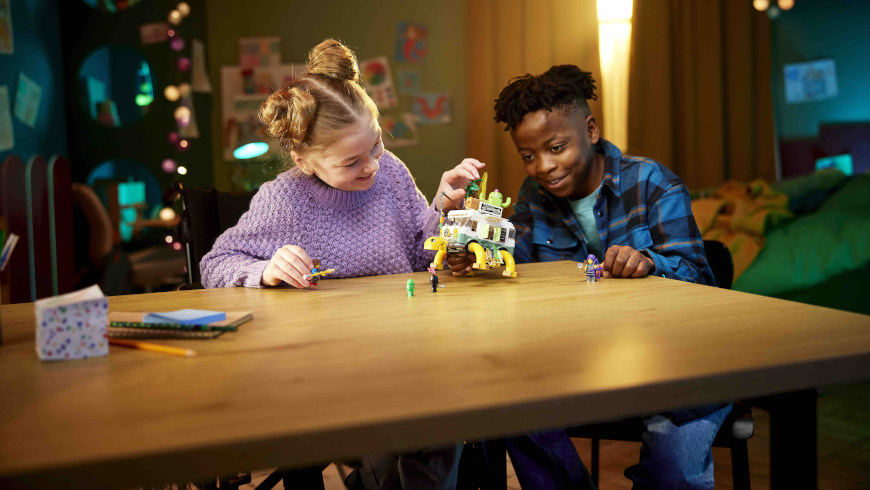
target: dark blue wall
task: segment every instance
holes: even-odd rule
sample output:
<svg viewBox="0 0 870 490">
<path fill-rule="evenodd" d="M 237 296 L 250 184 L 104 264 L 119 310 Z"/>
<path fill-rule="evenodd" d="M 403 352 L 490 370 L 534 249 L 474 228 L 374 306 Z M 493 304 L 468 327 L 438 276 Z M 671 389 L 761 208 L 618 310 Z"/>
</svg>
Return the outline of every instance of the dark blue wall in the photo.
<svg viewBox="0 0 870 490">
<path fill-rule="evenodd" d="M 775 115 L 779 138 L 800 138 L 817 136 L 819 123 L 870 121 L 870 84 L 870 2 L 854 0 L 797 0 L 793 9 L 783 13 L 772 21 L 772 77 Z M 783 68 L 785 64 L 815 60 L 821 58 L 832 58 L 836 64 L 838 88 L 838 96 L 831 99 L 787 105 L 784 93 Z"/>
<path fill-rule="evenodd" d="M 67 155 L 67 142 L 65 98 L 67 94 L 68 81 L 64 79 L 61 58 L 59 19 L 56 0 L 15 0 L 10 2 L 12 16 L 14 55 L 0 55 L 0 85 L 8 86 L 15 141 L 13 150 L 0 152 L 0 162 L 12 153 L 27 161 L 33 155 L 39 154 L 48 158 L 55 154 Z M 42 95 L 35 127 L 29 128 L 14 116 L 15 97 L 17 92 L 20 71 L 42 87 Z"/>
</svg>

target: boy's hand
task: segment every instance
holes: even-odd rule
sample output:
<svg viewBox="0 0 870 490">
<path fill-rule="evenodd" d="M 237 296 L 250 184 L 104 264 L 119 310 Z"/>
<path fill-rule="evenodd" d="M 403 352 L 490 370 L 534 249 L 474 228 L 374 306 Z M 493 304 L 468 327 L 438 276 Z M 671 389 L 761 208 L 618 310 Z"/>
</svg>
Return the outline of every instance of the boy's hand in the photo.
<svg viewBox="0 0 870 490">
<path fill-rule="evenodd" d="M 261 284 L 268 286 L 277 286 L 284 282 L 296 288 L 303 288 L 308 287 L 310 283 L 306 276 L 311 274 L 311 270 L 314 266 L 312 261 L 306 252 L 300 247 L 292 245 L 286 245 L 276 251 L 263 273 Z"/>
<path fill-rule="evenodd" d="M 603 263 L 603 277 L 628 278 L 637 278 L 646 276 L 656 268 L 653 260 L 642 253 L 629 246 L 625 246 L 613 245 L 607 249 Z"/>
<path fill-rule="evenodd" d="M 459 165 L 443 174 L 439 187 L 433 200 L 437 207 L 439 202 L 443 203 L 445 213 L 446 212 L 457 208 L 454 203 L 460 202 L 465 196 L 464 186 L 470 181 L 481 178 L 480 171 L 486 165 L 476 159 L 466 158 Z M 446 194 L 449 199 L 439 200 L 442 192 Z"/>
<path fill-rule="evenodd" d="M 472 265 L 474 261 L 470 258 L 474 256 L 465 252 L 458 253 L 451 253 L 447 255 L 446 262 L 454 277 L 461 277 L 472 271 Z"/>
</svg>

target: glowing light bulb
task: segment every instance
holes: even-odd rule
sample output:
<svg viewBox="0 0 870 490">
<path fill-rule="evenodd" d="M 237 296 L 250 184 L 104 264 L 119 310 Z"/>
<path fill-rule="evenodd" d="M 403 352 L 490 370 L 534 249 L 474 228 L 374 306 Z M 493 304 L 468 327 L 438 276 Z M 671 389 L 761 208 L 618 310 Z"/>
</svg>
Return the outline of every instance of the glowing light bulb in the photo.
<svg viewBox="0 0 870 490">
<path fill-rule="evenodd" d="M 166 173 L 171 173 L 175 172 L 178 166 L 176 162 L 172 159 L 168 158 L 162 161 L 161 166 L 162 170 Z"/>
<path fill-rule="evenodd" d="M 168 85 L 164 90 L 164 95 L 167 100 L 171 102 L 175 102 L 179 99 L 180 93 L 179 88 L 173 85 Z"/>
<path fill-rule="evenodd" d="M 762 12 L 766 10 L 769 6 L 769 0 L 753 0 L 753 7 L 758 11 Z"/>
<path fill-rule="evenodd" d="M 172 236 L 168 235 L 165 237 L 165 241 L 168 245 L 169 244 L 173 242 L 173 240 Z"/>
<path fill-rule="evenodd" d="M 190 13 L 190 6 L 185 2 L 181 2 L 177 5 L 176 9 L 181 15 L 183 17 L 187 17 Z"/>
<path fill-rule="evenodd" d="M 177 10 L 173 10 L 169 13 L 168 18 L 168 22 L 173 25 L 179 25 L 183 17 L 181 13 Z"/>
<path fill-rule="evenodd" d="M 180 175 L 186 175 L 188 172 L 187 168 L 183 166 L 179 166 L 177 170 L 177 173 Z"/>
<path fill-rule="evenodd" d="M 182 83 L 178 86 L 180 94 L 183 97 L 190 95 L 191 91 L 191 87 L 189 83 Z"/>
<path fill-rule="evenodd" d="M 158 216 L 160 220 L 168 221 L 174 219 L 176 215 L 175 211 L 169 207 L 164 207 L 159 212 Z"/>
<path fill-rule="evenodd" d="M 780 9 L 784 11 L 790 10 L 794 5 L 794 0 L 778 0 L 777 4 Z"/>
<path fill-rule="evenodd" d="M 174 117 L 177 123 L 181 126 L 187 126 L 190 122 L 191 114 L 190 109 L 184 106 L 179 106 L 174 112 Z"/>
</svg>

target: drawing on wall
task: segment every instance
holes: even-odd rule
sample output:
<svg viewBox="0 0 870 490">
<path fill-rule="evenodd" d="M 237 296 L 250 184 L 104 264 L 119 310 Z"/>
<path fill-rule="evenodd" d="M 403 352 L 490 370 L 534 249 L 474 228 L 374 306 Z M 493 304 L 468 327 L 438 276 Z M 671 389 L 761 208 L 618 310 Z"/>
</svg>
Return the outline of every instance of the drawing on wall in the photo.
<svg viewBox="0 0 870 490">
<path fill-rule="evenodd" d="M 11 10 L 10 0 L 0 0 L 0 54 L 14 54 L 13 33 Z"/>
<path fill-rule="evenodd" d="M 379 57 L 363 61 L 359 63 L 360 70 L 365 86 L 366 90 L 379 108 L 392 108 L 398 106 L 398 101 L 388 63 L 386 57 Z"/>
<path fill-rule="evenodd" d="M 222 127 L 224 128 L 223 153 L 225 161 L 234 161 L 232 143 L 229 137 L 229 128 L 235 127 L 242 121 L 258 120 L 257 111 L 264 100 L 275 90 L 300 75 L 306 73 L 306 65 L 301 63 L 274 66 L 270 67 L 258 67 L 251 70 L 251 81 L 259 80 L 254 87 L 262 92 L 246 93 L 244 86 L 246 82 L 240 66 L 221 66 L 222 116 Z"/>
<path fill-rule="evenodd" d="M 9 94 L 7 86 L 0 86 L 0 151 L 4 151 L 12 149 L 14 146 L 14 135 L 9 102 Z"/>
<path fill-rule="evenodd" d="M 413 104 L 412 109 L 415 119 L 418 124 L 439 124 L 451 122 L 450 103 L 450 98 L 449 94 L 441 93 L 426 93 L 414 95 L 412 99 Z"/>
<path fill-rule="evenodd" d="M 380 121 L 381 126 L 384 135 L 383 140 L 386 148 L 394 148 L 415 145 L 418 143 L 417 134 L 417 129 L 414 120 L 414 115 L 410 113 L 404 113 L 397 117 L 386 115 L 382 115 Z"/>
<path fill-rule="evenodd" d="M 205 64 L 205 59 L 204 46 L 203 42 L 197 39 L 193 39 L 192 48 L 192 65 L 191 84 L 193 92 L 207 93 L 211 93 L 212 89 Z"/>
<path fill-rule="evenodd" d="M 397 75 L 398 81 L 398 93 L 404 95 L 420 93 L 420 73 L 416 70 L 399 70 Z"/>
<path fill-rule="evenodd" d="M 785 95 L 787 103 L 799 103 L 829 99 L 837 96 L 838 90 L 835 64 L 833 58 L 814 61 L 784 65 Z"/>
<path fill-rule="evenodd" d="M 403 22 L 398 24 L 398 35 L 396 47 L 396 60 L 399 62 L 419 63 L 425 59 L 427 52 L 427 44 L 428 30 L 426 26 L 421 24 L 407 23 Z"/>
<path fill-rule="evenodd" d="M 239 66 L 244 70 L 262 66 L 273 66 L 281 64 L 280 43 L 280 37 L 259 37 L 257 38 L 243 38 L 238 40 L 239 46 L 238 56 L 239 58 Z"/>
<path fill-rule="evenodd" d="M 21 72 L 19 75 L 19 80 L 15 102 L 14 113 L 16 118 L 20 120 L 26 125 L 31 128 L 35 127 L 36 121 L 38 115 L 41 98 L 42 88 L 34 81 Z"/>
<path fill-rule="evenodd" d="M 166 22 L 157 22 L 140 25 L 140 38 L 142 44 L 153 44 L 161 42 L 165 42 L 168 38 L 168 34 L 167 34 L 169 26 Z"/>
<path fill-rule="evenodd" d="M 200 138 L 200 134 L 197 121 L 195 108 L 194 107 L 192 94 L 189 92 L 179 100 L 179 105 L 188 108 L 190 115 L 189 120 L 186 125 L 179 122 L 178 125 L 178 133 L 180 137 L 190 139 Z"/>
</svg>

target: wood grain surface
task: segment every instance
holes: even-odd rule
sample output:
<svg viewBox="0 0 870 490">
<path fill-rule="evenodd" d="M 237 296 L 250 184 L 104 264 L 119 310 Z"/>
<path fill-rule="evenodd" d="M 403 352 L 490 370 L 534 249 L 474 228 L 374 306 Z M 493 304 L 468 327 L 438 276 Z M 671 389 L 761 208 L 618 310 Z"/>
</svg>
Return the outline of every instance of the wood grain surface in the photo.
<svg viewBox="0 0 870 490">
<path fill-rule="evenodd" d="M 519 278 L 501 278 L 499 271 L 479 272 L 475 278 L 453 278 L 442 271 L 439 292 L 432 293 L 426 273 L 322 281 L 315 289 L 213 289 L 109 297 L 110 311 L 162 311 L 186 308 L 254 311 L 254 320 L 213 340 L 173 340 L 160 343 L 196 349 L 198 356 L 190 359 L 112 346 L 108 357 L 62 362 L 40 362 L 35 354 L 33 304 L 19 304 L 0 307 L 3 337 L 0 360 L 0 486 L 18 486 L 108 488 L 205 477 L 276 465 L 298 465 L 347 458 L 372 450 L 401 450 L 616 418 L 708 403 L 799 389 L 870 377 L 870 317 L 656 277 L 588 283 L 574 261 L 518 265 Z M 416 280 L 416 296 L 407 298 L 405 281 Z"/>
</svg>

